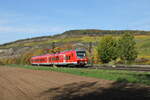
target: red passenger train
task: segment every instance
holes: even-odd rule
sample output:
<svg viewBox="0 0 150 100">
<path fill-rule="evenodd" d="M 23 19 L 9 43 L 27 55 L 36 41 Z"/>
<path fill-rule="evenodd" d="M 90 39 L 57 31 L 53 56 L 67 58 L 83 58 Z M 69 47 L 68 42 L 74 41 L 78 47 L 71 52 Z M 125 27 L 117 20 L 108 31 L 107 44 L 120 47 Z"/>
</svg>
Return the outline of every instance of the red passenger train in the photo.
<svg viewBox="0 0 150 100">
<path fill-rule="evenodd" d="M 40 56 L 36 56 L 32 57 L 30 61 L 32 63 L 30 64 L 37 65 L 83 65 L 83 66 L 87 64 L 88 60 L 86 56 L 86 52 L 83 50 L 72 50 L 70 51 L 66 51 L 54 54 L 48 54 Z"/>
</svg>

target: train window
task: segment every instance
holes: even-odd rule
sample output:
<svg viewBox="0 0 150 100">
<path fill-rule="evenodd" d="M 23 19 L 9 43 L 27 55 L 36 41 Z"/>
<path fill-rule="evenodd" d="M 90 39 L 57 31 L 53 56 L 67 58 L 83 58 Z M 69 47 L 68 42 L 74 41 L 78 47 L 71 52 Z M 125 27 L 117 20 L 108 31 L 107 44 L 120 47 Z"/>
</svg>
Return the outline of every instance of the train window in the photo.
<svg viewBox="0 0 150 100">
<path fill-rule="evenodd" d="M 70 56 L 66 56 L 66 60 L 70 60 Z"/>
<path fill-rule="evenodd" d="M 69 60 L 67 58 L 69 57 L 67 56 L 66 55 L 65 60 Z"/>
<path fill-rule="evenodd" d="M 70 60 L 70 56 L 68 56 L 68 60 Z"/>
<path fill-rule="evenodd" d="M 59 60 L 59 57 L 57 55 L 56 60 Z"/>
<path fill-rule="evenodd" d="M 53 57 L 53 61 L 57 60 L 55 59 L 57 58 Z"/>
<path fill-rule="evenodd" d="M 86 56 L 86 52 L 84 51 L 77 51 L 76 54 L 77 52 L 77 57 L 80 58 L 84 58 Z"/>
<path fill-rule="evenodd" d="M 54 57 L 52 57 L 52 61 L 54 61 Z"/>
<path fill-rule="evenodd" d="M 39 61 L 43 62 L 41 61 L 46 61 L 46 59 L 42 58 L 37 60 Z"/>
</svg>

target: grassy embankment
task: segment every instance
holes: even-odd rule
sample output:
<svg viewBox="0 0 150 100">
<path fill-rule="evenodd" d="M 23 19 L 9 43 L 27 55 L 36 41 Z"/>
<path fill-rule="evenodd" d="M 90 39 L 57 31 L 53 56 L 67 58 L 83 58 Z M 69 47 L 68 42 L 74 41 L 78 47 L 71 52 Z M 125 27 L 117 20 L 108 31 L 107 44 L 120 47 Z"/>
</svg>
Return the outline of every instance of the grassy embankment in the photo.
<svg viewBox="0 0 150 100">
<path fill-rule="evenodd" d="M 150 35 L 138 35 L 140 36 L 135 36 L 136 44 L 139 54 L 139 57 L 148 58 L 150 59 Z"/>
<path fill-rule="evenodd" d="M 35 70 L 46 70 L 50 71 L 63 72 L 77 75 L 89 77 L 100 78 L 108 80 L 120 81 L 121 83 L 122 81 L 125 82 L 138 83 L 147 84 L 145 85 L 150 85 L 150 72 L 138 72 L 128 71 L 112 70 L 103 70 L 91 69 L 75 68 L 62 68 L 46 67 L 41 67 L 26 65 L 9 65 L 12 67 L 18 67 L 30 69 Z"/>
</svg>

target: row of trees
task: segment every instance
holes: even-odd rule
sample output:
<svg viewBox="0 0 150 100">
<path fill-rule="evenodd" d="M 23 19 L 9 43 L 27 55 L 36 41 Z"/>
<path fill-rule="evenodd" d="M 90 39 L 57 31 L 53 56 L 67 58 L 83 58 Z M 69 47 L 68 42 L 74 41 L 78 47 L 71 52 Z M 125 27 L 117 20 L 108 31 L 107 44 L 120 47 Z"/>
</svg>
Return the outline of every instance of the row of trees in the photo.
<svg viewBox="0 0 150 100">
<path fill-rule="evenodd" d="M 101 40 L 98 45 L 98 54 L 101 61 L 101 62 L 105 63 L 109 63 L 111 61 L 117 61 L 115 60 L 119 59 L 124 63 L 130 63 L 134 61 L 137 57 L 137 53 L 138 54 L 135 46 L 136 44 L 135 40 L 134 39 L 134 35 L 129 33 L 127 33 L 123 34 L 120 38 L 115 38 L 111 36 L 104 36 Z"/>
</svg>

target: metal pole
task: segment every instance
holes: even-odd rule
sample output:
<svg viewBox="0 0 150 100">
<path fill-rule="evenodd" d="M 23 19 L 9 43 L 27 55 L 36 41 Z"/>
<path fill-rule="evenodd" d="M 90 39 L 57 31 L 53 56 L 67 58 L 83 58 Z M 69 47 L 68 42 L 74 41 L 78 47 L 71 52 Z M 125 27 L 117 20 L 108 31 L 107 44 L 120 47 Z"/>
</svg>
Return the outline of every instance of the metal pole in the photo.
<svg viewBox="0 0 150 100">
<path fill-rule="evenodd" d="M 55 47 L 55 42 L 52 42 L 52 52 L 55 53 L 57 52 L 54 51 Z"/>
<path fill-rule="evenodd" d="M 92 42 L 89 42 L 89 48 L 90 58 L 90 62 L 91 66 L 93 66 L 93 62 L 92 51 Z"/>
</svg>

